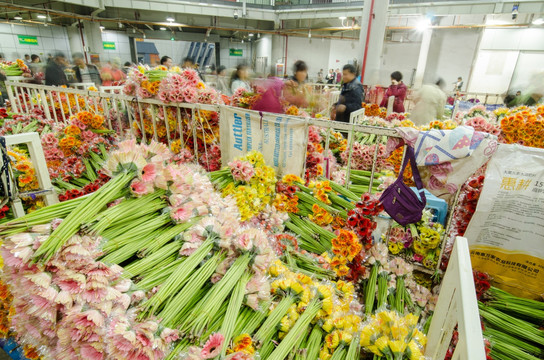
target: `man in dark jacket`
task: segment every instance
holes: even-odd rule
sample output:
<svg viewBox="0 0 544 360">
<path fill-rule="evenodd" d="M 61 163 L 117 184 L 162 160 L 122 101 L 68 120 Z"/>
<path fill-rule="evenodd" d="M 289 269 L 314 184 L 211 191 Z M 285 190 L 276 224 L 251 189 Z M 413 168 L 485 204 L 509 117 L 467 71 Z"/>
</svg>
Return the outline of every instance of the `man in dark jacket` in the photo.
<svg viewBox="0 0 544 360">
<path fill-rule="evenodd" d="M 83 54 L 79 53 L 75 53 L 73 56 L 73 61 L 76 66 L 72 69 L 75 73 L 77 81 L 81 83 L 94 83 L 96 87 L 102 85 L 99 69 L 94 65 L 90 64 L 86 64 L 84 58 Z"/>
<path fill-rule="evenodd" d="M 357 73 L 355 66 L 348 64 L 343 67 L 343 77 L 342 79 L 343 83 L 340 96 L 336 108 L 336 121 L 349 122 L 351 113 L 362 108 L 362 103 L 364 96 L 364 92 L 362 84 L 356 79 Z"/>
<path fill-rule="evenodd" d="M 45 71 L 45 85 L 55 86 L 68 85 L 68 82 L 64 70 L 65 66 L 67 65 L 65 57 L 63 53 L 57 53 L 55 56 L 48 64 Z"/>
</svg>

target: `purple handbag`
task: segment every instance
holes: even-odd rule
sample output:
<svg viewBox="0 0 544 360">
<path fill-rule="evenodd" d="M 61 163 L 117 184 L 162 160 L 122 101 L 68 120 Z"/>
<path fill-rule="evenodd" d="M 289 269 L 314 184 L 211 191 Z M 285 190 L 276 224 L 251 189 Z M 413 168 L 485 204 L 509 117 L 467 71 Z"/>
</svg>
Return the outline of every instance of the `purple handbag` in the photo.
<svg viewBox="0 0 544 360">
<path fill-rule="evenodd" d="M 397 180 L 386 189 L 380 198 L 380 200 L 386 212 L 399 224 L 405 226 L 412 223 L 416 223 L 420 221 L 422 216 L 422 212 L 426 205 L 426 198 L 423 190 L 423 186 L 419 172 L 417 168 L 413 147 L 407 146 L 404 160 Z M 403 174 L 408 162 L 410 162 L 415 183 L 419 192 L 420 198 L 418 198 L 417 194 L 404 183 L 403 178 Z"/>
</svg>

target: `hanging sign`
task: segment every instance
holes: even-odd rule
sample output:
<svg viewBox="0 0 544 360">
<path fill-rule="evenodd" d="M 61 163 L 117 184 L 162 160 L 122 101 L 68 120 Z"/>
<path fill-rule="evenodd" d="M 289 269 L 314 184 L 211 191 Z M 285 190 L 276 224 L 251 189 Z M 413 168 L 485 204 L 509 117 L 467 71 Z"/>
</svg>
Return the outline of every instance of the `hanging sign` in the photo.
<svg viewBox="0 0 544 360">
<path fill-rule="evenodd" d="M 236 158 L 246 155 L 248 151 L 256 150 L 262 153 L 267 164 L 275 168 L 279 176 L 287 174 L 303 175 L 307 143 L 306 124 L 304 120 L 279 114 L 263 113 L 261 118 L 260 112 L 245 109 L 223 106 L 220 112 L 220 130 L 222 163 L 226 164 Z"/>
<path fill-rule="evenodd" d="M 231 48 L 230 50 L 229 48 L 229 56 L 243 57 L 243 49 L 235 49 Z"/>
<path fill-rule="evenodd" d="M 469 241 L 473 269 L 491 274 L 498 286 L 509 292 L 525 297 L 538 298 L 544 293 L 544 150 L 516 145 L 501 144 L 488 164 L 483 187 L 476 210 L 464 235 Z"/>
<path fill-rule="evenodd" d="M 20 35 L 18 35 L 19 44 L 28 45 L 38 45 L 38 40 L 36 36 Z"/>
<path fill-rule="evenodd" d="M 116 48 L 115 42 L 103 42 L 103 49 L 108 50 L 115 50 Z"/>
</svg>

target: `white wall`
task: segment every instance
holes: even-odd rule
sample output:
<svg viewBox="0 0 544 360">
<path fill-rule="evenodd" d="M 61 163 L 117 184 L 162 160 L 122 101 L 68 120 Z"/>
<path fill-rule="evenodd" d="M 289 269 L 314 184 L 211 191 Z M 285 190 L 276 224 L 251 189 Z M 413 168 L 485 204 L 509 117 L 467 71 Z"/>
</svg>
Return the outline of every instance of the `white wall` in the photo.
<svg viewBox="0 0 544 360">
<path fill-rule="evenodd" d="M 336 69 L 340 67 L 340 71 L 344 65 L 348 64 L 355 64 L 364 56 L 358 52 L 361 45 L 358 40 L 343 40 L 331 39 L 330 42 L 330 47 L 328 63 L 328 67 Z"/>
<path fill-rule="evenodd" d="M 440 77 L 444 80 L 448 91 L 453 89 L 453 83 L 456 82 L 460 75 L 464 80 L 463 90 L 465 90 L 467 85 L 473 61 L 477 52 L 478 42 L 481 32 L 479 29 L 439 29 L 433 31 L 424 78 L 424 83 L 435 83 Z"/>
<path fill-rule="evenodd" d="M 272 60 L 272 36 L 267 34 L 268 35 L 262 35 L 260 39 L 256 40 L 254 44 L 256 61 L 256 71 L 265 74 L 269 72 L 270 66 L 276 62 Z"/>
<path fill-rule="evenodd" d="M 49 53 L 53 54 L 59 51 L 63 52 L 67 55 L 71 52 L 65 27 L 36 25 L 30 26 L 14 24 L 0 24 L 0 52 L 2 52 L 7 60 L 14 60 L 18 58 L 23 58 L 25 54 L 35 54 L 40 55 L 44 61 Z M 38 41 L 38 45 L 23 45 L 19 44 L 18 35 L 26 35 L 37 36 Z"/>
<path fill-rule="evenodd" d="M 530 28 L 508 29 L 489 28 L 483 31 L 476 63 L 469 86 L 468 91 L 473 92 L 483 92 L 501 94 L 508 91 L 525 90 L 526 84 L 537 72 L 544 71 L 544 65 L 540 64 L 544 51 L 544 28 Z"/>
<path fill-rule="evenodd" d="M 421 44 L 418 42 L 388 42 L 384 44 L 384 50 L 382 58 L 382 65 L 380 69 L 378 85 L 386 86 L 390 86 L 390 74 L 394 71 L 400 71 L 403 75 L 403 81 L 408 85 L 410 85 L 410 80 L 413 72 L 416 68 Z"/>
<path fill-rule="evenodd" d="M 115 50 L 106 50 L 102 48 L 99 52 L 101 61 L 103 62 L 110 61 L 117 57 L 121 59 L 121 64 L 131 60 L 130 46 L 129 42 L 130 40 L 128 36 L 125 32 L 103 31 L 102 34 L 102 41 L 115 42 L 116 48 Z"/>
<path fill-rule="evenodd" d="M 221 65 L 226 67 L 228 69 L 233 69 L 239 64 L 244 63 L 248 65 L 252 65 L 251 42 L 246 42 L 242 43 L 237 41 L 235 42 L 231 42 L 230 39 L 225 38 L 221 38 L 220 43 L 220 57 Z M 243 56 L 230 56 L 229 51 L 230 48 L 243 50 Z"/>
</svg>

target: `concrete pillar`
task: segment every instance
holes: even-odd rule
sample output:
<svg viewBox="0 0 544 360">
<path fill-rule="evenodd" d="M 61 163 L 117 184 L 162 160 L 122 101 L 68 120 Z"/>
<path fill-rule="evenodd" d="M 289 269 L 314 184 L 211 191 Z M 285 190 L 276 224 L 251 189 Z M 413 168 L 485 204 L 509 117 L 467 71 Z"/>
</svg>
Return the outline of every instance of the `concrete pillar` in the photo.
<svg viewBox="0 0 544 360">
<path fill-rule="evenodd" d="M 363 10 L 360 35 L 360 40 L 362 52 L 360 55 L 361 72 L 364 66 L 364 72 L 362 79 L 365 85 L 375 85 L 379 82 L 379 77 L 386 26 L 387 24 L 389 0 L 365 0 Z"/>
<path fill-rule="evenodd" d="M 422 86 L 427 62 L 432 35 L 432 30 L 433 29 L 429 28 L 424 30 L 420 49 L 416 71 L 413 88 L 416 89 L 420 88 Z"/>
<path fill-rule="evenodd" d="M 94 55 L 94 54 L 99 55 L 103 54 L 102 34 L 99 22 L 94 22 L 84 21 L 84 33 L 86 44 L 89 49 L 89 54 Z M 89 57 L 89 63 L 91 60 Z"/>
<path fill-rule="evenodd" d="M 77 53 L 84 53 L 84 51 L 80 32 L 78 27 L 76 26 L 71 26 L 66 28 L 68 36 L 70 49 L 70 53 L 72 54 Z M 69 56 L 70 54 L 66 54 Z"/>
</svg>

